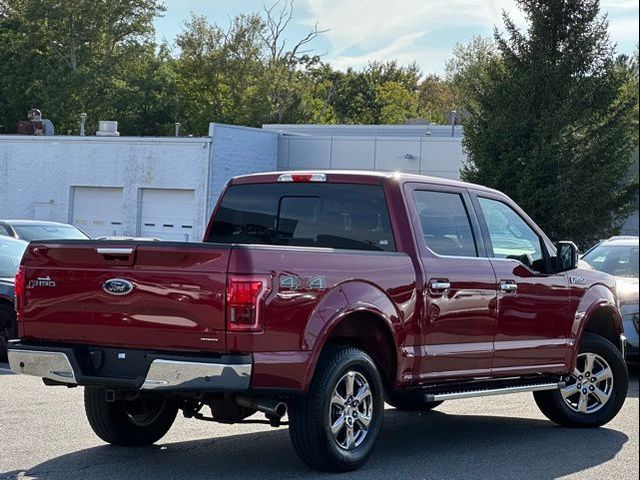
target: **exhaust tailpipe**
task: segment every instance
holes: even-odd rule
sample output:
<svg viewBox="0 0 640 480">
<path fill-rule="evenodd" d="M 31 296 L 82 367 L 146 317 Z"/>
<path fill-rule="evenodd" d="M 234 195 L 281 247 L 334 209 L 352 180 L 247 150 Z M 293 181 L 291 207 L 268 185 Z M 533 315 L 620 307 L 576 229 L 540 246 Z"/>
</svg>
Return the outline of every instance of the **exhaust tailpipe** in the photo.
<svg viewBox="0 0 640 480">
<path fill-rule="evenodd" d="M 279 426 L 281 420 L 287 413 L 287 404 L 281 401 L 269 399 L 256 399 L 238 395 L 240 396 L 236 396 L 236 403 L 241 406 L 262 412 L 270 420 L 272 425 Z"/>
</svg>

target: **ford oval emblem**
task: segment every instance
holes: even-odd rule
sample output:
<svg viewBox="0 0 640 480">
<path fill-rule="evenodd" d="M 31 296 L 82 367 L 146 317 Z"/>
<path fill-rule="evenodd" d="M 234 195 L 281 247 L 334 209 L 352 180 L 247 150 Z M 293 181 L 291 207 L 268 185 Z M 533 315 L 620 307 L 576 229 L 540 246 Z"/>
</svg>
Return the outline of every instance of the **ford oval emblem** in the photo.
<svg viewBox="0 0 640 480">
<path fill-rule="evenodd" d="M 120 296 L 129 294 L 133 289 L 134 287 L 132 283 L 124 279 L 114 278 L 115 279 L 110 279 L 104 282 L 102 287 L 105 292 L 111 295 L 115 295 Z"/>
</svg>

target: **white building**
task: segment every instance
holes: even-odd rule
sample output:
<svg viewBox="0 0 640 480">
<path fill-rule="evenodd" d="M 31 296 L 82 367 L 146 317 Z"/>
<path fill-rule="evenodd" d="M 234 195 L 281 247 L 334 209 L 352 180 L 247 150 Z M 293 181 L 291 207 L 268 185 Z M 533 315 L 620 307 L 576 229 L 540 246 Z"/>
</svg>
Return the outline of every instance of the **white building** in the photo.
<svg viewBox="0 0 640 480">
<path fill-rule="evenodd" d="M 210 213 L 220 192 L 229 178 L 236 175 L 276 169 L 278 134 L 264 130 L 211 124 L 208 138 L 138 138 L 134 137 L 26 136 L 10 135 L 0 136 L 0 218 L 40 219 L 72 223 L 93 236 L 129 235 L 154 237 L 169 240 L 197 241 L 202 238 Z"/>
<path fill-rule="evenodd" d="M 266 125 L 262 128 L 278 132 L 278 168 L 287 170 L 308 169 L 348 169 L 390 171 L 399 171 L 454 179 L 458 179 L 461 167 L 467 158 L 462 147 L 462 133 L 460 127 L 425 125 Z"/>
<path fill-rule="evenodd" d="M 0 136 L 0 218 L 16 218 L 50 220 L 73 223 L 93 236 L 144 236 L 172 240 L 200 241 L 218 196 L 228 179 L 236 175 L 264 171 L 318 169 L 351 169 L 410 172 L 455 179 L 467 158 L 462 147 L 462 132 L 460 127 L 428 125 L 375 126 L 347 125 L 265 125 L 260 129 L 211 124 L 208 137 L 196 138 L 89 137 L 69 136 L 44 137 L 9 135 Z M 638 211 L 623 226 L 622 233 L 638 235 Z"/>
<path fill-rule="evenodd" d="M 233 176 L 261 171 L 315 169 L 351 169 L 403 171 L 458 179 L 459 169 L 464 159 L 459 128 L 451 138 L 451 127 L 425 126 L 266 125 L 260 129 L 211 124 L 208 137 L 196 138 L 87 137 L 73 136 L 42 137 L 10 135 L 0 136 L 0 218 L 18 218 L 60 221 L 74 224 L 93 236 L 123 235 L 153 237 L 169 240 L 197 241 L 202 238 L 209 216 L 226 181 Z"/>
</svg>

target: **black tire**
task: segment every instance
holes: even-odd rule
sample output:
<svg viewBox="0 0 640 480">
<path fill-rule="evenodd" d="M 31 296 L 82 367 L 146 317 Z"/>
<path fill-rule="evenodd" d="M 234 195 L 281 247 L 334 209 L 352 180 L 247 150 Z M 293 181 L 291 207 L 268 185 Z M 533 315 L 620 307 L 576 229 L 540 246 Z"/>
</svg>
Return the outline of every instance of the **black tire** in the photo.
<svg viewBox="0 0 640 480">
<path fill-rule="evenodd" d="M 430 411 L 443 403 L 443 401 L 426 401 L 423 394 L 401 391 L 394 391 L 389 393 L 386 401 L 395 408 L 402 411 L 420 411 L 425 412 Z"/>
<path fill-rule="evenodd" d="M 7 361 L 7 354 L 8 340 L 15 338 L 17 334 L 16 316 L 13 306 L 5 303 L 0 303 L 0 361 Z"/>
<path fill-rule="evenodd" d="M 132 402 L 127 402 L 120 400 L 112 402 L 106 402 L 105 389 L 96 387 L 85 387 L 84 396 L 86 416 L 91 427 L 98 437 L 108 443 L 123 446 L 140 446 L 153 444 L 162 438 L 168 431 L 172 425 L 177 414 L 178 406 L 170 401 L 163 395 L 151 395 L 143 394 L 140 399 Z"/>
<path fill-rule="evenodd" d="M 341 472 L 352 471 L 360 467 L 365 463 L 372 451 L 383 423 L 384 408 L 382 380 L 372 359 L 361 350 L 349 347 L 329 347 L 322 355 L 307 396 L 290 402 L 289 429 L 294 448 L 299 457 L 310 467 L 320 471 Z M 371 420 L 366 434 L 358 445 L 349 450 L 339 446 L 338 441 L 331 432 L 331 400 L 335 388 L 351 372 L 361 376 L 368 384 L 371 394 L 370 404 L 372 407 Z"/>
<path fill-rule="evenodd" d="M 620 410 L 625 400 L 628 387 L 628 371 L 624 360 L 619 350 L 609 341 L 601 336 L 585 333 L 580 346 L 579 354 L 596 354 L 606 361 L 611 369 L 613 382 L 609 398 L 599 410 L 591 412 L 574 411 L 565 401 L 560 390 L 533 392 L 536 403 L 544 415 L 552 421 L 562 426 L 571 427 L 594 428 L 604 425 L 614 418 Z M 590 389 L 591 384 L 582 379 Z M 580 396 L 580 388 L 576 395 Z"/>
</svg>

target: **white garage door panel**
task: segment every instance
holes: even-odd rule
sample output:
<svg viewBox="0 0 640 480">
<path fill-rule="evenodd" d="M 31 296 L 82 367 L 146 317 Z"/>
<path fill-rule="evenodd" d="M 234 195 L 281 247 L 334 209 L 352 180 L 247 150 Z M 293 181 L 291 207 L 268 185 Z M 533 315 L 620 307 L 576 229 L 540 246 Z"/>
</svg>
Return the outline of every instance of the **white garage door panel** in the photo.
<svg viewBox="0 0 640 480">
<path fill-rule="evenodd" d="M 122 235 L 123 203 L 123 188 L 87 187 L 73 187 L 72 223 L 86 232 L 92 237 Z"/>
<path fill-rule="evenodd" d="M 142 193 L 141 226 L 141 236 L 157 238 L 169 241 L 197 241 L 194 235 L 196 224 L 195 192 L 191 190 L 149 189 L 144 189 Z"/>
</svg>

